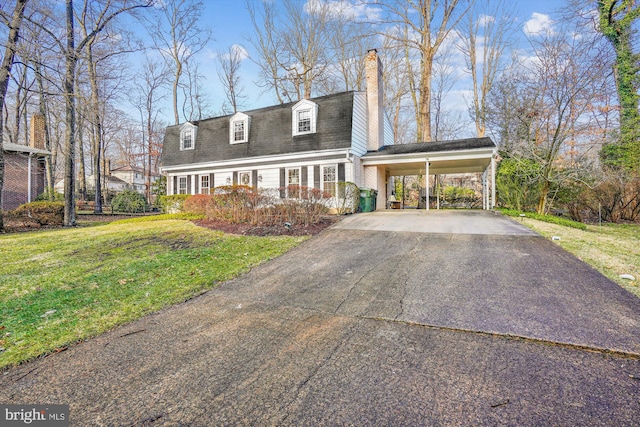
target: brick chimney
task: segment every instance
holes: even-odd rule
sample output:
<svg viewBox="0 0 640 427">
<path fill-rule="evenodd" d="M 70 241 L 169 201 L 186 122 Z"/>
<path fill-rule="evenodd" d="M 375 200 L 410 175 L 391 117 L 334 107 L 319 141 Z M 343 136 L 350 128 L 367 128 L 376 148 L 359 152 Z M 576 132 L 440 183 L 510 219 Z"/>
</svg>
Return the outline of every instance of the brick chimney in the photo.
<svg viewBox="0 0 640 427">
<path fill-rule="evenodd" d="M 43 115 L 37 113 L 32 115 L 30 126 L 30 135 L 29 146 L 38 149 L 45 150 L 45 119 Z"/>
<path fill-rule="evenodd" d="M 367 104 L 368 112 L 368 138 L 367 151 L 376 151 L 384 145 L 384 113 L 383 104 L 384 100 L 383 81 L 382 72 L 383 74 L 383 67 L 380 58 L 378 57 L 376 49 L 372 49 L 367 52 L 365 63 Z"/>
</svg>

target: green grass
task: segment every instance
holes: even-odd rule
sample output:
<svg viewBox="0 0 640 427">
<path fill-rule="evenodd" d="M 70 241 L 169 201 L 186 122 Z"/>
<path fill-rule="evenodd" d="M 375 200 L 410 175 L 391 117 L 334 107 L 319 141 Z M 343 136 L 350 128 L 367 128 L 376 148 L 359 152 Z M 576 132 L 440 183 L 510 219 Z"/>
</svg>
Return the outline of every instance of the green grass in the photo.
<svg viewBox="0 0 640 427">
<path fill-rule="evenodd" d="M 88 338 L 167 306 L 184 301 L 242 273 L 259 264 L 280 255 L 303 241 L 305 237 L 261 237 L 228 235 L 198 227 L 187 221 L 168 220 L 116 223 L 91 227 L 0 235 L 0 349 L 0 369 L 43 355 L 74 342 Z"/>
<path fill-rule="evenodd" d="M 612 280 L 632 293 L 640 297 L 640 225 L 634 224 L 608 224 L 600 226 L 594 225 L 586 225 L 584 230 L 546 222 L 526 217 L 517 220 L 545 237 L 551 239 L 556 236 L 561 239 L 553 241 L 566 250 L 593 267 Z M 635 277 L 635 281 L 620 278 L 620 274 L 629 274 Z"/>
<path fill-rule="evenodd" d="M 532 218 L 541 221 L 582 230 L 587 230 L 587 225 L 583 223 L 565 218 L 553 215 L 541 215 L 536 213 L 530 212 L 523 212 L 515 210 L 503 209 L 499 211 L 508 216 L 516 217 L 520 217 L 524 216 L 528 218 Z"/>
</svg>

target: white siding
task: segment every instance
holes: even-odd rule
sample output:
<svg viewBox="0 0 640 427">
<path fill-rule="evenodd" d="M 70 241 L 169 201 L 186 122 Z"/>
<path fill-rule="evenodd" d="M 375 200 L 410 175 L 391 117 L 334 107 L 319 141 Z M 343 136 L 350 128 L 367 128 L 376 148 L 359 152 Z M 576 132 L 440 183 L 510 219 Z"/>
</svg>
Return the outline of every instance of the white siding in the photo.
<svg viewBox="0 0 640 427">
<path fill-rule="evenodd" d="M 368 126 L 367 123 L 367 105 L 366 94 L 363 92 L 355 92 L 354 94 L 353 109 L 351 147 L 353 153 L 358 156 L 364 155 L 367 151 Z"/>
<path fill-rule="evenodd" d="M 262 176 L 262 181 L 258 181 L 258 188 L 278 188 L 281 186 L 279 181 L 280 177 L 279 173 L 279 169 L 259 169 L 257 174 Z"/>
<path fill-rule="evenodd" d="M 395 145 L 393 130 L 391 123 L 388 116 L 385 110 L 384 115 L 384 141 L 383 145 Z"/>
<path fill-rule="evenodd" d="M 233 177 L 232 173 L 215 173 L 214 176 L 214 187 L 217 187 L 229 185 L 231 184 L 227 183 L 227 179 L 228 177 L 230 183 L 232 183 L 232 179 Z"/>
</svg>

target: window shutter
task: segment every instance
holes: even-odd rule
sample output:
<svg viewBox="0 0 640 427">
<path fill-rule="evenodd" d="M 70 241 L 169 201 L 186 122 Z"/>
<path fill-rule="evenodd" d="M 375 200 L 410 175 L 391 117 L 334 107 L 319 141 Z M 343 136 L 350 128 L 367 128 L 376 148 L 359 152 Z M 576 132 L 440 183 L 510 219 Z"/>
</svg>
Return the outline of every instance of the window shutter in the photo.
<svg viewBox="0 0 640 427">
<path fill-rule="evenodd" d="M 281 198 L 285 198 L 286 177 L 286 173 L 285 168 L 280 168 L 280 196 Z"/>
<path fill-rule="evenodd" d="M 345 180 L 345 164 L 343 163 L 339 163 L 338 166 L 338 181 L 340 182 L 344 182 Z"/>
<path fill-rule="evenodd" d="M 232 183 L 233 185 L 237 185 L 238 183 L 238 172 L 236 171 L 237 172 L 233 172 L 232 179 Z"/>
<path fill-rule="evenodd" d="M 209 184 L 210 188 L 209 190 L 212 195 L 213 193 L 212 189 L 213 190 L 215 186 L 214 175 L 214 173 L 210 173 L 209 176 Z"/>
<path fill-rule="evenodd" d="M 320 173 L 320 167 L 321 166 L 318 165 L 314 166 L 314 188 L 319 189 L 320 189 L 320 182 L 321 178 Z"/>
<path fill-rule="evenodd" d="M 191 175 L 187 175 L 186 179 L 187 181 L 187 194 L 192 194 L 191 191 Z"/>
<path fill-rule="evenodd" d="M 200 175 L 196 175 L 195 184 L 195 189 L 194 194 L 199 194 L 200 184 Z"/>
<path fill-rule="evenodd" d="M 252 173 L 252 180 L 253 186 L 254 188 L 258 188 L 258 172 L 257 170 L 253 170 Z"/>
<path fill-rule="evenodd" d="M 173 178 L 173 184 L 172 193 L 174 194 L 178 194 L 179 191 L 178 186 L 178 178 L 179 177 L 175 176 Z"/>
<path fill-rule="evenodd" d="M 303 166 L 301 169 L 301 186 L 306 187 L 308 186 L 308 168 L 307 166 Z"/>
</svg>

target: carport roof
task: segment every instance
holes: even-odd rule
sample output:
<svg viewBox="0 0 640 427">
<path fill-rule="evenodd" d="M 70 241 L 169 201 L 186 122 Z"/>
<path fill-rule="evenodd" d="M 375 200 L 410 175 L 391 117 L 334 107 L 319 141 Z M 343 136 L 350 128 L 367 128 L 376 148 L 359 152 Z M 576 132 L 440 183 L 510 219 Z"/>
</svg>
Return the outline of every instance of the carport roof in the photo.
<svg viewBox="0 0 640 427">
<path fill-rule="evenodd" d="M 455 140 L 428 142 L 405 144 L 383 146 L 379 151 L 369 152 L 364 156 L 369 157 L 382 156 L 392 154 L 427 153 L 467 150 L 486 148 L 494 149 L 498 146 L 487 136 L 482 138 L 471 138 Z"/>
<path fill-rule="evenodd" d="M 429 175 L 450 174 L 474 172 L 483 172 L 489 165 L 497 150 L 496 144 L 489 137 L 430 142 L 383 146 L 379 151 L 367 152 L 362 158 L 363 165 L 383 167 L 392 175 L 421 175 L 426 173 L 426 163 L 429 163 Z"/>
</svg>

